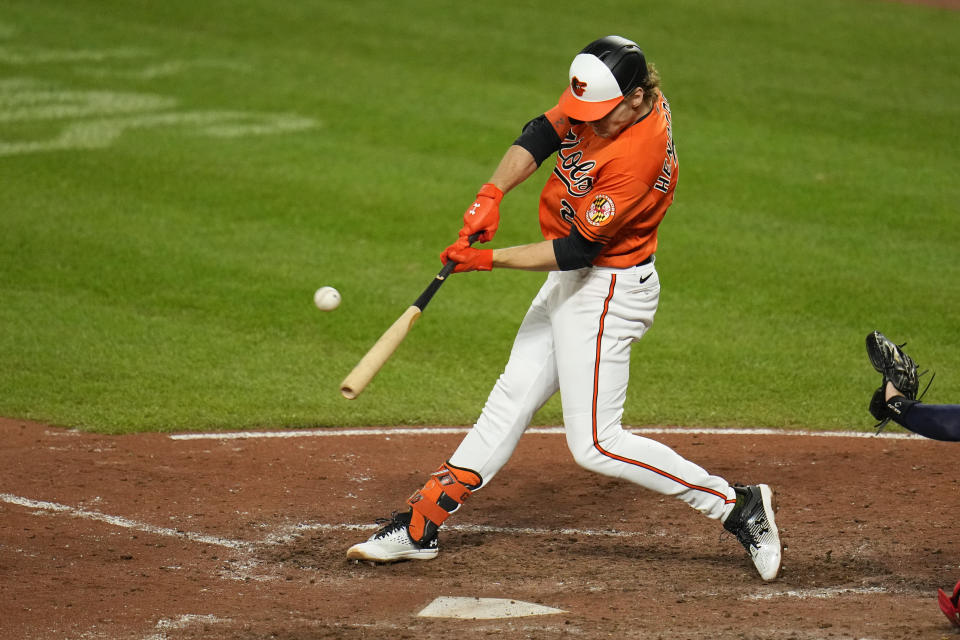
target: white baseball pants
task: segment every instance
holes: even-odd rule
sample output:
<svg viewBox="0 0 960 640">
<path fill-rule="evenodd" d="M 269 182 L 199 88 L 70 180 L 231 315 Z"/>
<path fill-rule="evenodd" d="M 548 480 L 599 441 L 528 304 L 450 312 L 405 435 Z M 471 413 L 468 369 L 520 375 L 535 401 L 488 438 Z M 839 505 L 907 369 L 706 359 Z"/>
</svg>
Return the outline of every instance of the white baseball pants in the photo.
<svg viewBox="0 0 960 640">
<path fill-rule="evenodd" d="M 577 464 L 603 475 L 621 478 L 662 494 L 673 495 L 711 518 L 722 519 L 732 508 L 736 494 L 725 479 L 710 474 L 662 443 L 624 431 L 621 424 L 629 376 L 630 348 L 652 325 L 659 298 L 660 284 L 653 263 L 625 269 L 598 267 L 550 273 L 523 320 L 506 366 L 490 394 L 478 420 L 448 462 L 478 472 L 486 486 L 508 460 L 537 410 L 555 393 L 560 391 L 567 444 Z"/>
</svg>

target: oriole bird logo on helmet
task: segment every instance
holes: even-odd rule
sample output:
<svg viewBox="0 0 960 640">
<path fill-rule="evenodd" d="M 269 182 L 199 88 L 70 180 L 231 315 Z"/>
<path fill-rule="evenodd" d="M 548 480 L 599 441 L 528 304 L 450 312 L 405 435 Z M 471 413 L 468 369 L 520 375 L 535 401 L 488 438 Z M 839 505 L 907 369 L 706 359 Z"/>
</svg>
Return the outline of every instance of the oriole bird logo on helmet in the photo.
<svg viewBox="0 0 960 640">
<path fill-rule="evenodd" d="M 575 75 L 571 80 L 571 90 L 577 97 L 583 96 L 587 83 L 579 80 Z"/>
</svg>

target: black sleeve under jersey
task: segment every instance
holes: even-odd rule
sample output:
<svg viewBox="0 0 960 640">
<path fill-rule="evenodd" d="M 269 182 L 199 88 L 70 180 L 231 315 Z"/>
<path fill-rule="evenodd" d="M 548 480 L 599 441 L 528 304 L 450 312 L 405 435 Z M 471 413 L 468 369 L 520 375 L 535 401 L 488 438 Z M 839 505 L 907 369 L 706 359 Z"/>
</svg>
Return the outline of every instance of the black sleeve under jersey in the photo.
<svg viewBox="0 0 960 640">
<path fill-rule="evenodd" d="M 566 237 L 553 240 L 553 246 L 558 266 L 561 271 L 572 270 L 591 266 L 605 245 L 603 243 L 593 242 L 585 238 L 579 231 L 575 225 L 571 225 L 571 233 Z"/>
<path fill-rule="evenodd" d="M 525 124 L 519 137 L 515 140 L 513 144 L 523 147 L 532 154 L 538 167 L 546 159 L 560 148 L 561 140 L 545 115 L 540 115 Z"/>
<path fill-rule="evenodd" d="M 900 415 L 893 415 L 894 421 L 917 434 L 933 439 L 943 441 L 960 441 L 960 405 L 930 405 L 900 397 L 894 397 L 887 401 L 887 407 L 897 404 L 897 410 L 901 411 Z"/>
</svg>

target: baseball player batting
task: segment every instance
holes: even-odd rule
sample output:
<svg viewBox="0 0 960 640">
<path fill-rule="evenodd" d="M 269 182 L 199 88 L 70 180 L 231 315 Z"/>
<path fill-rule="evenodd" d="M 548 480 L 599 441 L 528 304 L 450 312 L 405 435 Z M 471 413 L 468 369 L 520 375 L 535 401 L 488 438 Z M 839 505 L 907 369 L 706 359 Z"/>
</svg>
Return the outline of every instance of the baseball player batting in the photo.
<svg viewBox="0 0 960 640">
<path fill-rule="evenodd" d="M 658 442 L 629 433 L 620 426 L 628 384 L 631 346 L 653 325 L 661 284 L 655 266 L 658 227 L 673 199 L 679 173 L 669 104 L 660 90 L 660 76 L 633 41 L 611 35 L 590 43 L 571 62 L 567 86 L 556 105 L 527 123 L 464 215 L 459 239 L 444 251 L 440 260 L 457 262 L 455 272 L 508 268 L 549 272 L 520 327 L 505 370 L 495 384 L 478 419 L 454 453 L 408 501 L 405 513 L 395 512 L 389 522 L 366 541 L 349 548 L 347 558 L 383 562 L 437 557 L 439 528 L 473 493 L 490 483 L 509 458 L 536 411 L 560 391 L 567 444 L 577 464 L 600 474 L 620 478 L 661 494 L 675 496 L 733 533 L 745 548 L 764 581 L 775 579 L 781 566 L 781 543 L 774 517 L 774 495 L 768 485 L 734 486 Z M 557 160 L 538 201 L 543 242 L 497 249 L 479 249 L 468 246 L 473 233 L 481 243 L 493 240 L 499 224 L 499 205 L 505 194 L 532 175 L 541 163 L 555 154 Z"/>
</svg>

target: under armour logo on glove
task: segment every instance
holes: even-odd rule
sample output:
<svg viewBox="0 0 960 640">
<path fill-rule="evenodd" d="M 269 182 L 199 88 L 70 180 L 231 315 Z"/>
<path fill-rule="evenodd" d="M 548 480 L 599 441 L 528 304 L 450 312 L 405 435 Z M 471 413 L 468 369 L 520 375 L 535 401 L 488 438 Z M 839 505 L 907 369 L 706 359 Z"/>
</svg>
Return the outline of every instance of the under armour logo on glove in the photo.
<svg viewBox="0 0 960 640">
<path fill-rule="evenodd" d="M 481 188 L 474 202 L 463 214 L 464 225 L 458 235 L 462 239 L 478 234 L 476 240 L 480 242 L 488 242 L 493 239 L 499 224 L 499 206 L 504 194 L 497 186 L 491 183 L 486 183 Z"/>
</svg>

